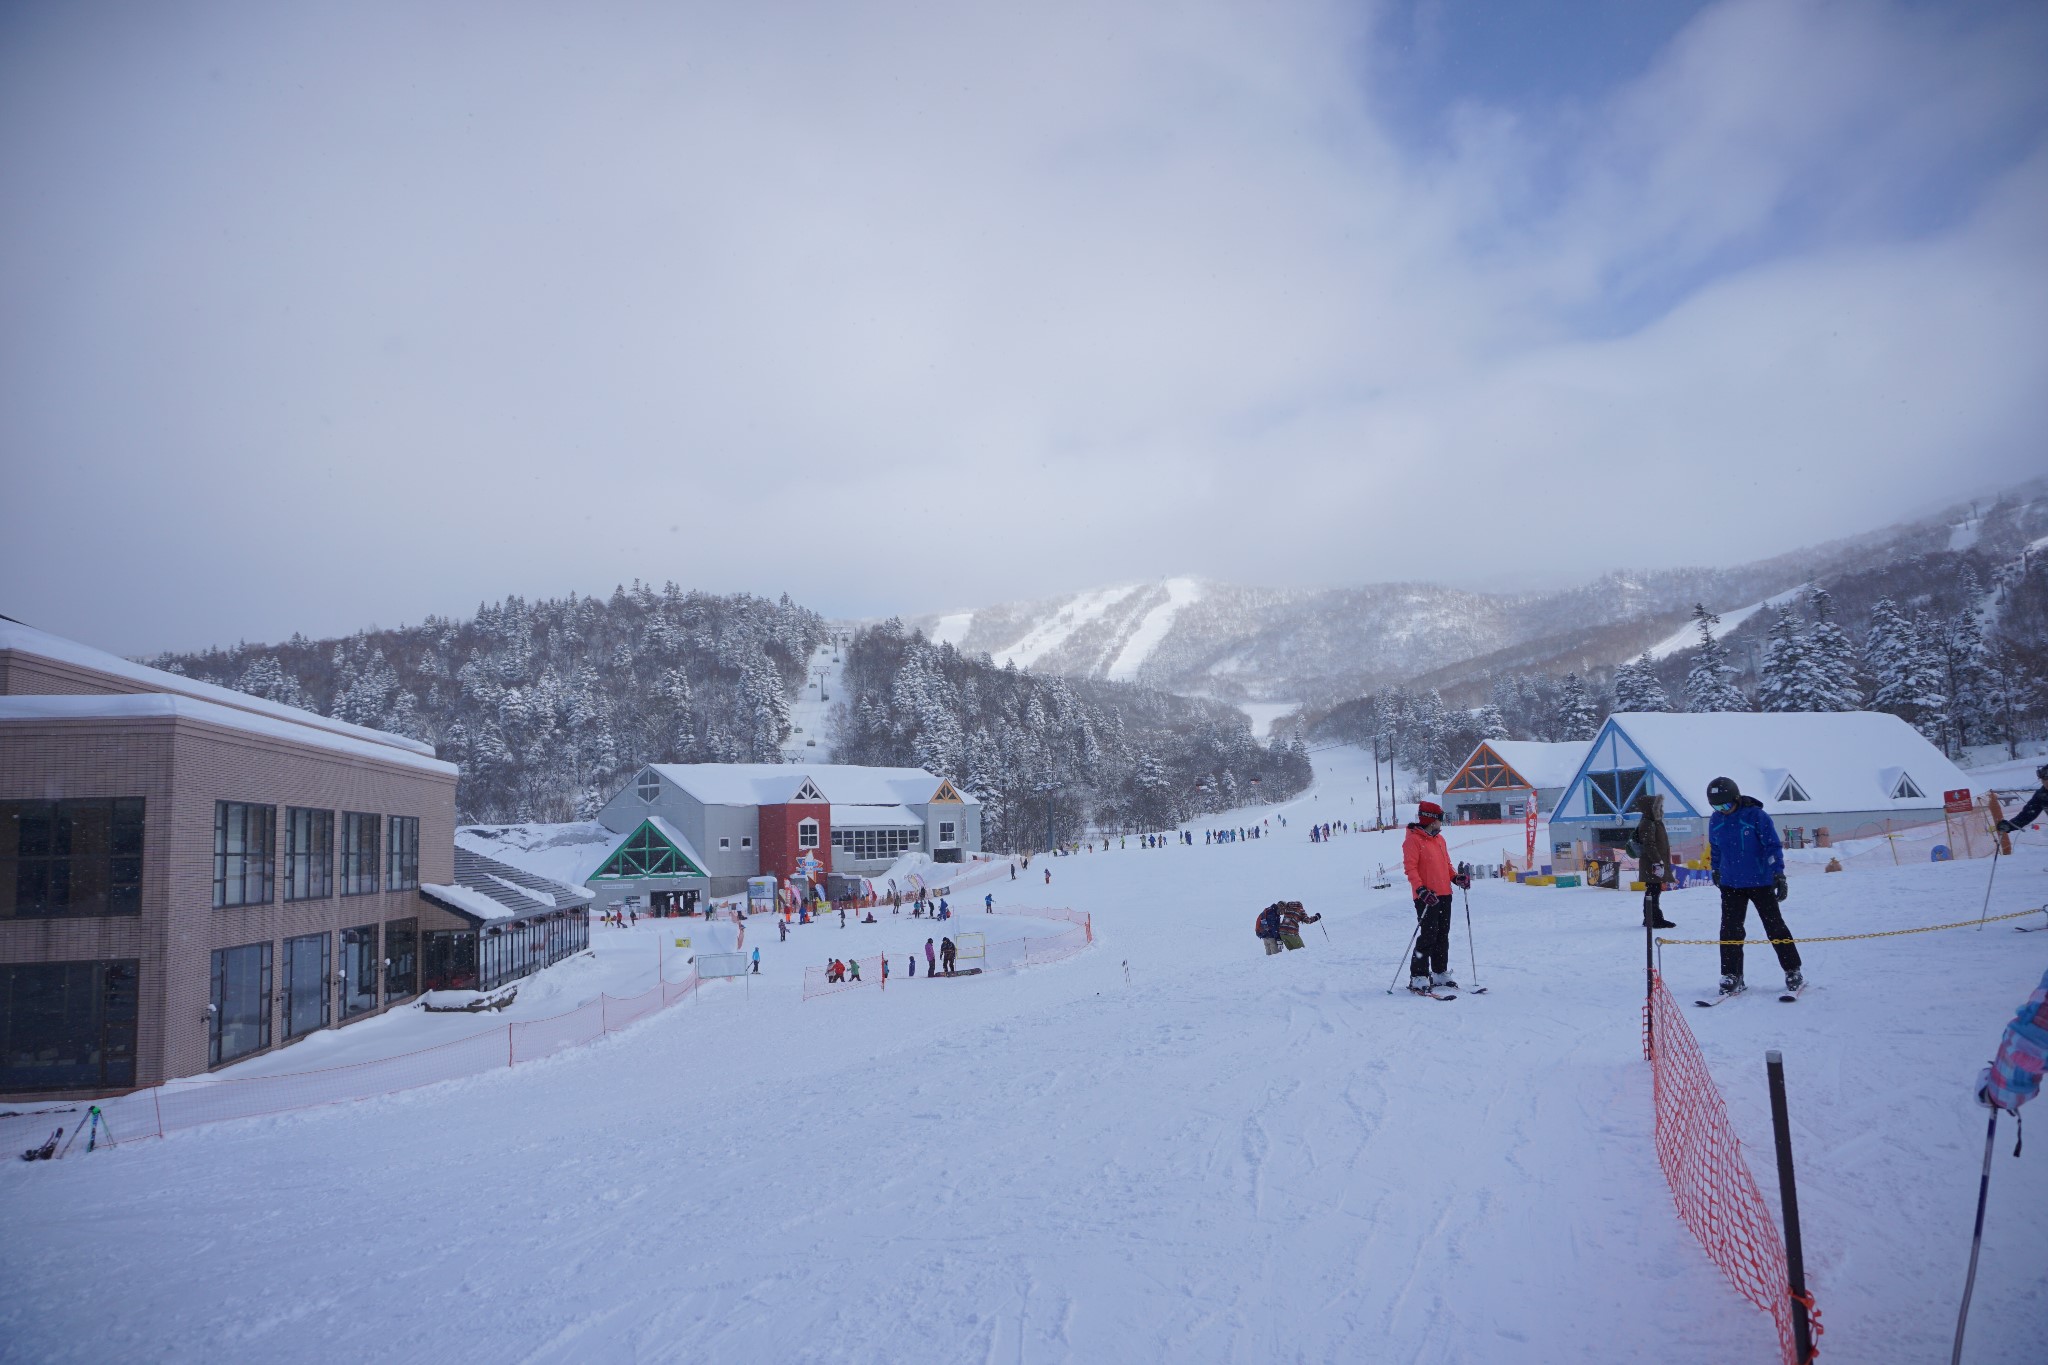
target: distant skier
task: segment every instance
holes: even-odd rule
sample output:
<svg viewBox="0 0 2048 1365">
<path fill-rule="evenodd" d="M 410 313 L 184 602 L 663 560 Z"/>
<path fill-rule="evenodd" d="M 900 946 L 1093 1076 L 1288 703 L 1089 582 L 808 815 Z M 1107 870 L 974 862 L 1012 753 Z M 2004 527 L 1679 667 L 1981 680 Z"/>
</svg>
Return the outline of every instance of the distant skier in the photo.
<svg viewBox="0 0 2048 1365">
<path fill-rule="evenodd" d="M 993 895 L 990 893 L 985 896 L 985 913 L 993 914 Z"/>
<path fill-rule="evenodd" d="M 928 937 L 924 946 L 924 951 L 927 961 L 927 975 L 929 976 L 935 973 L 936 961 L 936 952 L 933 939 Z"/>
<path fill-rule="evenodd" d="M 1417 820 L 1408 824 L 1403 847 L 1404 870 L 1410 883 L 1419 927 L 1411 963 L 1410 991 L 1427 992 L 1434 987 L 1456 987 L 1447 970 L 1453 886 L 1469 886 L 1471 879 L 1454 874 L 1441 832 L 1442 808 L 1434 801 L 1419 802 Z"/>
<path fill-rule="evenodd" d="M 949 937 L 942 939 L 941 954 L 944 974 L 951 975 L 955 973 L 955 967 L 957 950 L 953 940 Z"/>
<path fill-rule="evenodd" d="M 2048 810 L 2048 763 L 2036 769 L 2036 776 L 2040 783 L 2040 787 L 2016 814 L 1997 823 L 1997 831 L 2002 834 L 2009 834 L 2030 825 L 2044 810 Z"/>
<path fill-rule="evenodd" d="M 785 918 L 779 921 L 778 926 L 780 938 L 779 941 L 786 942 L 789 934 L 789 921 Z"/>
<path fill-rule="evenodd" d="M 751 961 L 752 965 L 752 974 L 759 974 L 760 966 L 760 952 L 758 946 L 753 949 Z"/>
<path fill-rule="evenodd" d="M 1050 868 L 1043 869 L 1044 877 L 1044 881 L 1046 885 L 1050 884 L 1051 877 Z"/>
<path fill-rule="evenodd" d="M 857 959 L 848 960 L 847 966 L 850 982 L 857 982 L 861 980 L 859 963 Z"/>
<path fill-rule="evenodd" d="M 1677 926 L 1662 915 L 1660 901 L 1662 887 L 1669 874 L 1670 852 L 1669 836 L 1663 818 L 1664 796 L 1645 792 L 1635 800 L 1634 807 L 1641 817 L 1630 837 L 1630 851 L 1638 860 L 1641 877 L 1645 887 L 1642 908 L 1644 926 L 1654 928 L 1672 928 Z"/>
<path fill-rule="evenodd" d="M 1714 813 L 1708 826 L 1713 882 L 1721 891 L 1721 995 L 1729 996 L 1745 991 L 1743 938 L 1748 907 L 1754 903 L 1767 938 L 1787 941 L 1792 937 L 1779 907 L 1789 894 L 1781 841 L 1773 822 L 1758 799 L 1742 795 L 1733 779 L 1718 776 L 1708 785 L 1707 796 Z M 1797 992 L 1803 984 L 1802 963 L 1796 944 L 1786 941 L 1772 944 L 1786 978 L 1786 991 Z"/>
</svg>

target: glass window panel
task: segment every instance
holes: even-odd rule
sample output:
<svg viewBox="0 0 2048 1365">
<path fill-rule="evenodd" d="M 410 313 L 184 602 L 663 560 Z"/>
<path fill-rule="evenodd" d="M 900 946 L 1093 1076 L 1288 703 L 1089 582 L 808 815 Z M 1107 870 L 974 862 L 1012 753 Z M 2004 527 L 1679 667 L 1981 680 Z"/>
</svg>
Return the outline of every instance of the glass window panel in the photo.
<svg viewBox="0 0 2048 1365">
<path fill-rule="evenodd" d="M 385 989 L 387 1001 L 408 997 L 416 993 L 418 988 L 418 922 L 416 918 L 387 921 L 384 927 Z"/>
<path fill-rule="evenodd" d="M 347 1018 L 374 1010 L 377 1004 L 379 962 L 377 925 L 372 924 L 342 930 L 342 966 L 343 976 L 341 1016 Z"/>
<path fill-rule="evenodd" d="M 213 951 L 210 1029 L 210 1063 L 217 1065 L 260 1050 L 270 1046 L 272 945 L 266 942 Z"/>
<path fill-rule="evenodd" d="M 325 932 L 288 939 L 285 944 L 283 1022 L 284 1037 L 293 1038 L 326 1027 L 331 1021 L 331 936 Z"/>
<path fill-rule="evenodd" d="M 135 1034 L 138 1012 L 139 962 L 120 960 L 21 964 L 0 964 L 0 1090 L 22 1091 L 131 1086 L 135 1083 Z"/>
<path fill-rule="evenodd" d="M 139 914 L 142 870 L 143 803 L 140 798 L 51 801 L 0 801 L 0 919 Z"/>
</svg>

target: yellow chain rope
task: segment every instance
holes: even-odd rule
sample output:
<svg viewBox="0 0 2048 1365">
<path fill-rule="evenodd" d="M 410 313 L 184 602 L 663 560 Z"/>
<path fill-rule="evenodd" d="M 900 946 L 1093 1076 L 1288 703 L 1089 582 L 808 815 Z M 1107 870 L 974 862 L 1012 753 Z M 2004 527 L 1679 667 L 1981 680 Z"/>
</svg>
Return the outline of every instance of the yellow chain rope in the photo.
<svg viewBox="0 0 2048 1365">
<path fill-rule="evenodd" d="M 1750 946 L 1836 942 L 1899 936 L 1974 926 L 1983 923 L 1991 923 L 2048 912 L 2048 907 L 2036 907 L 1978 920 L 1968 920 L 1922 927 L 1833 936 L 1752 940 L 1748 939 L 1726 940 L 1685 940 L 1659 937 L 1655 940 L 1658 945 L 1710 946 L 1727 946 L 1739 944 Z"/>
</svg>

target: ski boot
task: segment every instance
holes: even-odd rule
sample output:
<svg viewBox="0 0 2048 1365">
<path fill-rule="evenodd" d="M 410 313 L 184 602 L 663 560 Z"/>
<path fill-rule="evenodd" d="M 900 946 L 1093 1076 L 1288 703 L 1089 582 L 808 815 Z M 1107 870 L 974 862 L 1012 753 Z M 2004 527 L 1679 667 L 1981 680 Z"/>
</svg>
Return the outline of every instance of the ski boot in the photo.
<svg viewBox="0 0 2048 1365">
<path fill-rule="evenodd" d="M 1785 984 L 1785 991 L 1789 994 L 1795 994 L 1802 988 L 1805 983 L 1802 970 L 1791 970 L 1786 973 Z"/>
<path fill-rule="evenodd" d="M 1455 990 L 1459 988 L 1457 982 L 1450 978 L 1449 974 L 1444 972 L 1435 972 L 1430 975 L 1430 984 L 1434 989 L 1445 990 Z"/>
<path fill-rule="evenodd" d="M 1719 996 L 1723 998 L 1731 997 L 1744 993 L 1746 988 L 1743 978 L 1739 976 L 1730 975 L 1721 977 L 1719 988 Z"/>
</svg>

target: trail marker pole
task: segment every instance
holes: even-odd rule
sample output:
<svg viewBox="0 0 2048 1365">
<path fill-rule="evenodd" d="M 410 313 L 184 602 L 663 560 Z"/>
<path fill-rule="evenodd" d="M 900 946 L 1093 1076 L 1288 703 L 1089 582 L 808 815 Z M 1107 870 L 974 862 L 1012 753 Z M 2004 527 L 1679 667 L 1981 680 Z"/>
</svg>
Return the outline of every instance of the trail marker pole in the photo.
<svg viewBox="0 0 2048 1365">
<path fill-rule="evenodd" d="M 1787 1255 L 1788 1291 L 1792 1301 L 1795 1361 L 1804 1365 L 1814 1357 L 1807 1306 L 1809 1299 L 1804 1278 L 1803 1251 L 1798 1211 L 1790 1130 L 1781 1051 L 1772 1048 L 1766 1052 L 1766 1060 Z"/>
<path fill-rule="evenodd" d="M 1989 1118 L 1970 1257 L 1952 1352 L 1951 1365 L 1960 1365 L 1966 1323 L 1976 1276 L 1988 1195 L 1988 1188 L 1999 1109 L 1993 1107 Z"/>
</svg>

